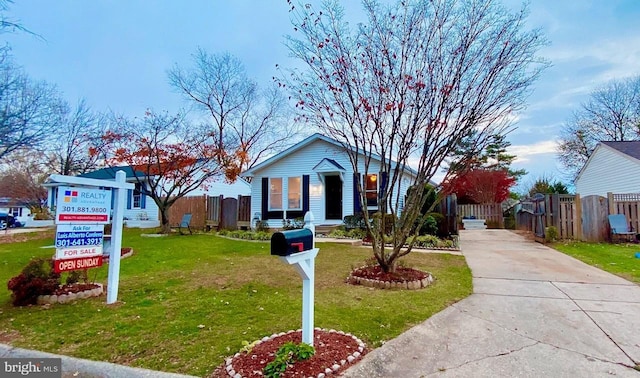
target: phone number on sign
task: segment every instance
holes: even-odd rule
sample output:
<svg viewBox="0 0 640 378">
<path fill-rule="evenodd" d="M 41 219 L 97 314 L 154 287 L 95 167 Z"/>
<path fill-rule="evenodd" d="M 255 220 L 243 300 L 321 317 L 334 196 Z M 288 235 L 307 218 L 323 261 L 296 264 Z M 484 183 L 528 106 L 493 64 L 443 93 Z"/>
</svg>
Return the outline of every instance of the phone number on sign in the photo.
<svg viewBox="0 0 640 378">
<path fill-rule="evenodd" d="M 79 238 L 77 239 L 60 239 L 56 240 L 56 248 L 62 248 L 76 246 L 102 245 L 104 239 L 100 238 Z"/>
<path fill-rule="evenodd" d="M 61 206 L 61 211 L 65 213 L 105 213 L 107 212 L 107 208 L 103 207 L 87 207 L 77 206 L 79 207 L 73 206 Z"/>
</svg>

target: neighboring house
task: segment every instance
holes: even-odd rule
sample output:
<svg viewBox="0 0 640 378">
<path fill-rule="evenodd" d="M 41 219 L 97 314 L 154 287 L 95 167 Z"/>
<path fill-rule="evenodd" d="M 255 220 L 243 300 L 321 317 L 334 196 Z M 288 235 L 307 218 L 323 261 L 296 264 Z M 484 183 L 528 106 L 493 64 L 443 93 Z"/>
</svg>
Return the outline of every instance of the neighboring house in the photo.
<svg viewBox="0 0 640 378">
<path fill-rule="evenodd" d="M 589 195 L 598 195 L 606 197 L 608 192 L 617 193 L 640 193 L 640 141 L 605 141 L 598 144 L 578 175 L 575 181 L 576 192 L 583 197 Z"/>
<path fill-rule="evenodd" d="M 146 226 L 152 227 L 159 226 L 158 208 L 154 201 L 148 196 L 142 194 L 143 190 L 149 190 L 149 185 L 145 182 L 142 184 L 138 183 L 135 174 L 139 177 L 145 177 L 144 173 L 139 171 L 134 174 L 133 168 L 129 166 L 121 167 L 110 167 L 99 169 L 94 171 L 79 175 L 79 177 L 106 180 L 115 180 L 115 175 L 117 171 L 121 170 L 125 172 L 127 182 L 135 183 L 135 189 L 131 190 L 127 190 L 124 217 L 129 226 L 138 225 L 137 222 L 152 222 Z M 112 195 L 112 209 L 115 198 Z"/>
<path fill-rule="evenodd" d="M 0 212 L 5 213 L 12 215 L 23 224 L 26 224 L 31 218 L 31 212 L 30 208 L 26 203 L 7 197 L 0 197 Z"/>
<path fill-rule="evenodd" d="M 354 172 L 347 154 L 341 144 L 334 139 L 318 134 L 314 134 L 295 145 L 244 172 L 242 176 L 251 177 L 251 206 L 253 215 L 268 223 L 269 227 L 281 228 L 283 219 L 293 219 L 304 216 L 307 211 L 312 211 L 318 225 L 336 225 L 341 224 L 345 216 L 361 212 L 364 209 L 377 210 L 380 183 L 387 180 L 387 172 L 380 172 L 380 159 L 371 159 L 367 177 L 358 172 Z M 402 201 L 407 190 L 415 175 L 414 171 L 406 169 L 399 183 Z M 360 203 L 355 180 L 362 180 L 363 187 L 366 191 L 367 204 Z M 362 165 L 357 170 L 364 173 L 364 154 L 360 160 Z"/>
</svg>

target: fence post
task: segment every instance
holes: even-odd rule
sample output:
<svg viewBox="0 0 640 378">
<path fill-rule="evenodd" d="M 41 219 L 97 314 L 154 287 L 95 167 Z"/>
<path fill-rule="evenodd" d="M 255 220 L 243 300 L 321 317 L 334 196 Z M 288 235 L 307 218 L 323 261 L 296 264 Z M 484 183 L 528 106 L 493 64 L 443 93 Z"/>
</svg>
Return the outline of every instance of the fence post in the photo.
<svg viewBox="0 0 640 378">
<path fill-rule="evenodd" d="M 615 207 L 613 194 L 612 192 L 608 192 L 607 194 L 608 204 L 608 213 L 609 215 L 614 214 L 614 209 Z"/>
<path fill-rule="evenodd" d="M 580 194 L 576 194 L 574 198 L 575 198 L 575 210 L 574 217 L 573 221 L 576 226 L 576 232 L 574 233 L 576 240 L 582 240 L 582 206 Z"/>
<path fill-rule="evenodd" d="M 545 228 L 551 225 L 553 225 L 552 222 L 552 216 L 551 199 L 551 195 L 549 194 L 545 194 L 544 197 L 545 222 L 542 226 L 542 230 L 541 231 L 544 236 L 545 232 Z"/>
</svg>

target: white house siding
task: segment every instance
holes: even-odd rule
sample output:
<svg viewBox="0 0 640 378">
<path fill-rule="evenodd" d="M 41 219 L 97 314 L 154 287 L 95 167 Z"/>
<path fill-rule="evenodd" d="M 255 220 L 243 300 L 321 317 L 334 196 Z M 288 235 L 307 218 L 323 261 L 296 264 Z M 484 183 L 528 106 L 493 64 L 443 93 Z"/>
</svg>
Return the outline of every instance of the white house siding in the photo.
<svg viewBox="0 0 640 378">
<path fill-rule="evenodd" d="M 640 162 L 605 145 L 600 145 L 594 152 L 576 181 L 575 185 L 577 193 L 583 197 L 589 195 L 595 195 L 606 196 L 607 192 L 618 193 L 636 193 L 640 192 Z"/>
<path fill-rule="evenodd" d="M 287 177 L 294 177 L 309 175 L 309 209 L 314 215 L 316 224 L 341 224 L 343 220 L 327 220 L 325 216 L 325 198 L 324 187 L 318 174 L 312 169 L 325 158 L 332 159 L 342 166 L 346 170 L 343 174 L 342 203 L 342 217 L 354 214 L 354 196 L 353 192 L 354 178 L 353 170 L 348 156 L 340 147 L 319 139 L 257 171 L 251 182 L 252 194 L 251 202 L 252 214 L 261 213 L 262 201 L 262 177 L 283 177 L 283 197 L 287 192 Z M 371 161 L 368 172 L 379 172 L 380 166 L 379 162 Z M 268 221 L 269 227 L 282 227 L 282 221 L 272 219 Z M 358 172 L 364 172 L 364 161 L 360 161 Z M 286 196 L 282 202 L 286 205 Z"/>
</svg>

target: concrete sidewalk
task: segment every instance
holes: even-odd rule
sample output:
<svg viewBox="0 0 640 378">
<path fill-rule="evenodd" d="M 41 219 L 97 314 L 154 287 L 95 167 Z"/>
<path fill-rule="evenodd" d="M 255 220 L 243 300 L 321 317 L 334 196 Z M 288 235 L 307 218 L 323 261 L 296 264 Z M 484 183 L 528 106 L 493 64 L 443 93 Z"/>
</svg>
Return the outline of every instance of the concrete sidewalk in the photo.
<svg viewBox="0 0 640 378">
<path fill-rule="evenodd" d="M 470 230 L 461 232 L 461 247 L 473 274 L 474 294 L 439 313 L 368 354 L 362 361 L 345 372 L 344 377 L 423 377 L 432 376 L 455 377 L 600 377 L 605 376 L 640 377 L 640 372 L 632 368 L 640 362 L 640 287 L 616 276 L 609 274 L 542 245 L 529 241 L 507 230 Z"/>
</svg>

